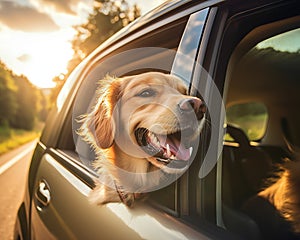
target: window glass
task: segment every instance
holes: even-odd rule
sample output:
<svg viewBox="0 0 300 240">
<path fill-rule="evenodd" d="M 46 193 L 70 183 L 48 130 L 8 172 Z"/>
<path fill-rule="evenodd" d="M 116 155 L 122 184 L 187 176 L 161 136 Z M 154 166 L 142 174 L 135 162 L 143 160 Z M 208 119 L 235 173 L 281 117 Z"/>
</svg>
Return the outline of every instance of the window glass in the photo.
<svg viewBox="0 0 300 240">
<path fill-rule="evenodd" d="M 257 44 L 256 48 L 259 49 L 273 49 L 273 51 L 291 53 L 298 53 L 299 55 L 300 45 L 300 29 L 296 29 L 289 31 L 275 36 L 267 39 Z"/>
<path fill-rule="evenodd" d="M 253 102 L 251 103 L 236 104 L 229 107 L 226 112 L 227 124 L 235 125 L 243 130 L 251 141 L 260 140 L 264 135 L 266 130 L 268 117 L 267 109 L 264 104 L 260 103 Z M 233 140 L 227 133 L 224 140 Z"/>
<path fill-rule="evenodd" d="M 295 123 L 295 119 L 298 119 L 298 114 L 293 114 L 291 106 L 300 103 L 297 96 L 299 87 L 299 69 L 300 29 L 296 29 L 282 33 L 266 39 L 258 43 L 241 58 L 234 68 L 228 89 L 227 102 L 227 122 L 240 127 L 251 141 L 256 141 L 265 136 L 266 130 L 270 130 L 269 138 L 272 134 L 273 142 L 281 143 L 279 137 L 281 135 L 293 142 L 293 144 L 299 144 L 299 137 L 295 133 L 299 129 Z M 280 127 L 275 128 L 276 125 L 274 121 L 281 123 Z M 267 123 L 271 128 L 267 129 Z M 225 139 L 229 140 L 228 135 Z M 269 125 L 270 118 L 272 120 Z M 295 129 L 292 132 L 291 128 Z"/>
<path fill-rule="evenodd" d="M 192 77 L 197 52 L 202 34 L 203 29 L 207 13 L 208 13 L 208 8 L 201 11 L 193 14 L 192 14 L 189 19 L 180 43 L 177 54 L 174 61 L 171 73 L 177 75 L 189 83 Z"/>
</svg>

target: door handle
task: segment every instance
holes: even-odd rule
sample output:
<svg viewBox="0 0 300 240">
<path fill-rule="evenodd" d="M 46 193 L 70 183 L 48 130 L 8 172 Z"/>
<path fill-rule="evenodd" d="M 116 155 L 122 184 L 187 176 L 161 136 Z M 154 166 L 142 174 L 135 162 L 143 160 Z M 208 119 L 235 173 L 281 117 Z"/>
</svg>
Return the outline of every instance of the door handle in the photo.
<svg viewBox="0 0 300 240">
<path fill-rule="evenodd" d="M 40 211 L 42 207 L 45 207 L 49 205 L 51 198 L 50 192 L 50 188 L 48 184 L 45 180 L 41 180 L 38 185 L 37 188 L 36 193 L 35 191 L 35 196 L 39 204 L 38 203 L 38 208 Z"/>
</svg>

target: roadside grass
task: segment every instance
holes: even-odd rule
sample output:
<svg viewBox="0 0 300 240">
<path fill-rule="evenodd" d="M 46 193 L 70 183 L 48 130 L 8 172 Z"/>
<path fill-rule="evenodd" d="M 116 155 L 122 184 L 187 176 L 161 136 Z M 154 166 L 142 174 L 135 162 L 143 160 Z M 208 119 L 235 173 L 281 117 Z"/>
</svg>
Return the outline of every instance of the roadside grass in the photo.
<svg viewBox="0 0 300 240">
<path fill-rule="evenodd" d="M 39 137 L 40 136 L 43 125 L 42 123 L 37 123 L 34 129 L 30 131 L 19 129 L 15 129 L 7 127 L 1 127 L 0 125 L 0 155 L 5 153 L 21 145 L 31 141 Z"/>
</svg>

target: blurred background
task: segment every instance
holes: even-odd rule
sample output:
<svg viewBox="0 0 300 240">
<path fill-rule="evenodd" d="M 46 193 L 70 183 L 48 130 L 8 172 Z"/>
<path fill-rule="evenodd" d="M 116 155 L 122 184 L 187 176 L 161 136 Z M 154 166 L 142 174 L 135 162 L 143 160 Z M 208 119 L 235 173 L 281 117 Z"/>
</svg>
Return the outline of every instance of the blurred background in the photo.
<svg viewBox="0 0 300 240">
<path fill-rule="evenodd" d="M 118 1 L 108 0 L 10 0 L 6 1 L 0 0 L 0 155 L 24 143 L 31 141 L 39 136 L 48 112 L 55 100 L 66 79 L 74 68 L 91 52 L 100 44 L 116 32 L 133 21 L 141 15 L 161 4 L 165 0 L 122 0 Z"/>
</svg>

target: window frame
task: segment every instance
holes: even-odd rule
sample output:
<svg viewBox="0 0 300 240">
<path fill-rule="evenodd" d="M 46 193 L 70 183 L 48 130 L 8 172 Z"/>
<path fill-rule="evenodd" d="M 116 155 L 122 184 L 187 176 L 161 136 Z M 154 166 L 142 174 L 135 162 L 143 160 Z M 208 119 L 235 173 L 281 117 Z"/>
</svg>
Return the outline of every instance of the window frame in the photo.
<svg viewBox="0 0 300 240">
<path fill-rule="evenodd" d="M 177 25 L 182 25 L 183 23 L 184 28 L 182 29 L 186 29 L 189 20 L 191 15 L 199 13 L 203 14 L 205 11 L 205 17 L 204 21 L 205 22 L 209 14 L 209 8 L 202 8 L 197 11 L 189 15 L 185 15 L 179 19 L 177 19 L 167 25 L 163 25 L 162 27 L 144 35 L 142 35 L 121 47 L 115 50 L 115 45 L 112 46 L 112 51 L 107 50 L 107 55 L 103 57 L 103 53 L 93 56 L 92 61 L 91 59 L 80 78 L 80 83 L 72 87 L 76 90 L 76 95 L 81 86 L 91 72 L 98 67 L 100 62 L 112 56 L 121 52 L 125 49 L 130 49 L 130 46 L 139 46 L 139 42 L 143 42 L 145 38 L 149 39 L 149 34 L 153 36 L 159 36 L 162 31 L 167 32 L 171 28 Z M 91 169 L 90 169 L 80 162 L 78 158 L 69 148 L 65 149 L 66 144 L 68 141 L 68 136 L 67 129 L 71 129 L 69 127 L 68 120 L 66 120 L 61 130 L 59 139 L 57 143 L 56 149 L 51 149 L 59 156 L 63 155 L 63 158 L 59 159 L 65 159 L 69 157 L 70 162 L 75 162 L 78 168 L 75 172 L 72 163 L 70 170 L 74 173 L 81 179 L 85 179 L 84 182 L 89 183 L 90 187 L 94 186 L 91 183 Z M 180 216 L 179 201 L 180 196 L 179 191 L 179 187 L 177 181 L 172 185 L 174 185 L 174 209 L 171 209 L 156 202 L 152 202 L 153 205 L 174 216 Z M 72 114 L 72 107 L 69 107 L 69 111 L 66 115 L 65 119 L 69 118 Z M 202 34 L 205 28 L 205 23 L 204 23 L 201 31 L 200 36 Z M 198 40 L 195 47 L 198 49 L 200 43 Z M 81 174 L 78 170 L 81 168 L 85 171 Z M 84 172 L 89 172 L 89 176 L 82 176 L 85 174 Z M 185 33 L 181 34 L 179 39 L 182 40 L 184 34 Z M 77 97 L 73 95 L 72 104 Z M 170 68 L 170 71 L 175 69 L 174 68 Z M 95 177 L 95 173 L 93 173 L 92 176 Z M 66 162 L 63 166 L 67 166 Z M 180 44 L 177 45 L 180 47 Z M 192 78 L 189 80 L 192 81 Z"/>
</svg>

